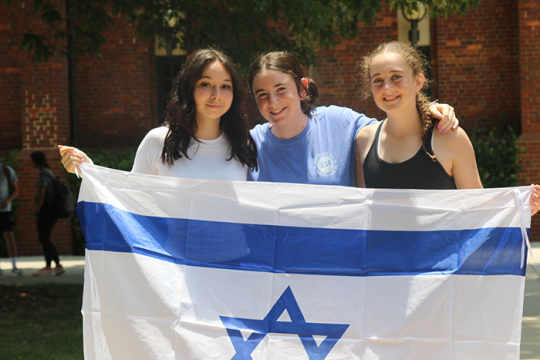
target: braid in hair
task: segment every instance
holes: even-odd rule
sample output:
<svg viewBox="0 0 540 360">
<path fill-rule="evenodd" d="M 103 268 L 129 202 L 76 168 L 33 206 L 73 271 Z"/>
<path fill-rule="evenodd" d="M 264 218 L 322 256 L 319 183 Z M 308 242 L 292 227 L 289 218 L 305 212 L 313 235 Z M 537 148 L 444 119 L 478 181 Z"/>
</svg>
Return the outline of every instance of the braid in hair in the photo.
<svg viewBox="0 0 540 360">
<path fill-rule="evenodd" d="M 358 71 L 357 78 L 360 82 L 361 86 L 361 95 L 364 100 L 372 96 L 371 89 L 371 79 L 370 70 L 373 59 L 378 55 L 387 52 L 399 54 L 413 70 L 413 75 L 425 74 L 429 64 L 425 56 L 420 53 L 417 49 L 407 44 L 396 41 L 381 44 L 374 50 L 361 58 L 357 65 Z M 428 152 L 425 147 L 425 142 L 428 141 L 427 135 L 434 125 L 429 106 L 429 99 L 421 89 L 416 95 L 416 104 L 417 110 L 420 116 L 422 128 L 422 135 L 421 140 L 424 151 L 430 156 L 433 161 L 436 161 L 436 157 Z M 429 79 L 425 79 L 422 89 L 427 89 L 430 83 Z"/>
<path fill-rule="evenodd" d="M 416 94 L 416 105 L 418 112 L 420 116 L 422 128 L 422 136 L 421 140 L 423 149 L 430 157 L 435 163 L 436 159 L 436 156 L 428 152 L 425 146 L 426 141 L 430 141 L 426 137 L 434 125 L 433 119 L 431 113 L 429 109 L 429 98 L 421 91 Z"/>
</svg>

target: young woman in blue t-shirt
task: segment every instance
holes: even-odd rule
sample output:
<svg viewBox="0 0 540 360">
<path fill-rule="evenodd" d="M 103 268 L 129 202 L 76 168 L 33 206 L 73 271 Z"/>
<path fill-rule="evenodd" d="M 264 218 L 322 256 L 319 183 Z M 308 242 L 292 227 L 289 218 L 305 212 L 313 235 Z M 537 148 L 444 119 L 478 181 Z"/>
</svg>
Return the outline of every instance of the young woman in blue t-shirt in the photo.
<svg viewBox="0 0 540 360">
<path fill-rule="evenodd" d="M 299 61 L 291 54 L 284 52 L 270 52 L 257 58 L 251 66 L 248 82 L 255 100 L 262 115 L 269 123 L 256 126 L 251 132 L 257 146 L 260 169 L 250 173 L 250 180 L 263 181 L 333 185 L 354 186 L 354 156 L 355 138 L 358 130 L 368 125 L 377 123 L 377 119 L 372 119 L 347 108 L 334 106 L 313 108 L 313 105 L 318 95 L 317 86 L 313 80 L 306 77 Z M 452 109 L 449 105 L 430 106 L 432 116 L 440 118 L 440 131 L 444 132 L 456 126 Z M 444 111 L 444 117 L 438 110 Z"/>
</svg>

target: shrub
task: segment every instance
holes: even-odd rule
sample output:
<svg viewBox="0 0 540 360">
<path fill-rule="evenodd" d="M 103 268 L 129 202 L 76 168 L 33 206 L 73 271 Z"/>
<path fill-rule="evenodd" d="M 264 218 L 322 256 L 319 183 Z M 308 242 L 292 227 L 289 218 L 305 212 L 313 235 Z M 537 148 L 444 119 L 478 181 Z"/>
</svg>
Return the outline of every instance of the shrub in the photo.
<svg viewBox="0 0 540 360">
<path fill-rule="evenodd" d="M 485 188 L 517 186 L 519 181 L 518 174 L 521 169 L 521 158 L 522 148 L 517 145 L 516 141 L 519 135 L 515 127 L 509 127 L 504 129 L 494 128 L 488 131 L 486 128 L 475 128 L 470 135 L 471 141 L 475 150 L 475 154 L 479 172 L 482 183 Z"/>
</svg>

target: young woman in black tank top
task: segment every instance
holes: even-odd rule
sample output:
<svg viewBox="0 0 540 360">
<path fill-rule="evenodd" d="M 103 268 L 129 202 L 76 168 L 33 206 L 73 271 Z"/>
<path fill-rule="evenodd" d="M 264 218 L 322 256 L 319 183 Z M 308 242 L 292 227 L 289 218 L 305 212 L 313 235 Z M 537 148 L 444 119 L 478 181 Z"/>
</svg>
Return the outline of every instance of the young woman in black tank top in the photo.
<svg viewBox="0 0 540 360">
<path fill-rule="evenodd" d="M 438 127 L 426 113 L 430 100 L 420 91 L 429 85 L 424 75 L 427 63 L 424 57 L 409 45 L 397 41 L 379 45 L 373 52 L 362 59 L 359 65 L 364 97 L 372 95 L 378 107 L 387 113 L 387 120 L 379 124 L 366 126 L 359 131 L 356 140 L 356 155 L 355 174 L 357 186 L 361 187 L 415 189 L 464 189 L 482 188 L 472 145 L 466 133 L 460 128 L 443 136 Z M 532 212 L 536 214 L 540 205 L 540 186 L 536 185 L 531 201 Z"/>
</svg>

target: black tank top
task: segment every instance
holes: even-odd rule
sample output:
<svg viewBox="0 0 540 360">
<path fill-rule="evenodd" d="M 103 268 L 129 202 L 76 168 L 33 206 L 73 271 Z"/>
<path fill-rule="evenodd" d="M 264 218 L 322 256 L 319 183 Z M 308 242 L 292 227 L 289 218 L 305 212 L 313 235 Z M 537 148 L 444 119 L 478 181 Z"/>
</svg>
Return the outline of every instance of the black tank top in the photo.
<svg viewBox="0 0 540 360">
<path fill-rule="evenodd" d="M 377 128 L 376 133 L 371 146 L 363 164 L 364 177 L 367 188 L 419 189 L 454 189 L 455 187 L 453 178 L 449 175 L 437 160 L 433 160 L 426 152 L 423 147 L 410 159 L 401 163 L 389 163 L 381 159 L 378 153 L 378 149 L 380 134 L 384 121 L 382 121 Z M 432 128 L 426 136 L 425 145 L 425 149 L 431 154 L 433 154 L 431 143 L 433 130 Z"/>
</svg>

